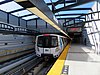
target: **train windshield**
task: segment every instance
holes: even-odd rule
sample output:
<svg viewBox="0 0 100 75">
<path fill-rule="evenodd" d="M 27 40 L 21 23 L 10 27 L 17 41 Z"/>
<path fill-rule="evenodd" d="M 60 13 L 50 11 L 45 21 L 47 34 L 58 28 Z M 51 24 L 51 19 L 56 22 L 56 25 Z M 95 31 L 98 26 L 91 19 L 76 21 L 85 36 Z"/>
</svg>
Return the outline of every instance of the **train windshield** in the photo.
<svg viewBox="0 0 100 75">
<path fill-rule="evenodd" d="M 40 36 L 38 37 L 37 46 L 42 47 L 48 48 L 53 47 L 59 46 L 58 45 L 58 41 L 56 40 L 58 40 L 57 36 Z"/>
</svg>

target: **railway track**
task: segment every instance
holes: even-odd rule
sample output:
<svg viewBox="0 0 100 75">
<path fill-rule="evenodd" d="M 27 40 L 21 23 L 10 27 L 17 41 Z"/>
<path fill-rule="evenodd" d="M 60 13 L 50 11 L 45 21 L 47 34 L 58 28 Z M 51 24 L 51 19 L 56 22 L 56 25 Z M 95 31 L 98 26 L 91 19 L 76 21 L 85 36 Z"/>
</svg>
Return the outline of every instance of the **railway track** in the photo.
<svg viewBox="0 0 100 75">
<path fill-rule="evenodd" d="M 31 53 L 33 54 L 29 54 L 25 56 L 18 58 L 12 61 L 12 60 L 8 62 L 4 63 L 3 62 L 0 66 L 0 75 L 46 75 L 49 70 L 55 61 L 56 60 L 47 59 L 49 60 L 44 60 L 44 58 L 40 58 L 35 55 L 35 53 Z"/>
<path fill-rule="evenodd" d="M 41 61 L 43 60 L 41 59 L 40 59 L 37 57 L 33 57 L 33 58 L 22 64 L 18 66 L 14 69 L 13 69 L 8 72 L 4 74 L 6 75 L 25 75 L 31 68 L 35 66 Z"/>
<path fill-rule="evenodd" d="M 35 53 L 31 53 L 33 54 L 29 54 L 27 55 L 14 60 L 12 60 L 8 62 L 2 63 L 0 67 L 0 75 L 12 75 L 10 73 L 14 72 L 13 73 L 17 70 L 17 67 L 22 65 L 23 64 L 36 57 Z M 15 69 L 16 69 L 16 70 L 15 71 Z"/>
<path fill-rule="evenodd" d="M 49 59 L 45 61 L 43 57 L 43 61 L 41 62 L 36 66 L 30 69 L 30 71 L 27 71 L 29 72 L 24 75 L 46 75 L 50 69 L 53 65 L 56 60 L 57 59 Z"/>
</svg>

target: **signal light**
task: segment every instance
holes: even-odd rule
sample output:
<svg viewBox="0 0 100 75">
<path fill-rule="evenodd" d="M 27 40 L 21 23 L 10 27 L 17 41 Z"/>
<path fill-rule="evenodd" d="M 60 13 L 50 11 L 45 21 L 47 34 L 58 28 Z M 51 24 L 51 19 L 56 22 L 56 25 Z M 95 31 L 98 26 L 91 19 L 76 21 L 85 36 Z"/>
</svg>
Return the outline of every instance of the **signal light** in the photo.
<svg viewBox="0 0 100 75">
<path fill-rule="evenodd" d="M 43 34 L 43 36 L 50 36 L 50 34 Z"/>
</svg>

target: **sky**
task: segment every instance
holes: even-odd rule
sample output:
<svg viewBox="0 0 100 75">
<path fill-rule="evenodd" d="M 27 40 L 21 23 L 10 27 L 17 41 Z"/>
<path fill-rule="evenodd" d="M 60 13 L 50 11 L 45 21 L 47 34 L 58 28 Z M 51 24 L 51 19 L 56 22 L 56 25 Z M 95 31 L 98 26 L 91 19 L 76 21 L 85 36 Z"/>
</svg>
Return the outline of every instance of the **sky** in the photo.
<svg viewBox="0 0 100 75">
<path fill-rule="evenodd" d="M 11 2 L 0 5 L 0 9 L 4 11 L 8 12 L 19 9 L 24 8 L 13 1 Z M 18 17 L 25 15 L 30 14 L 32 13 L 27 10 L 22 10 L 24 11 L 21 11 L 13 13 L 12 14 L 16 16 L 20 16 Z M 86 13 L 89 11 L 87 10 L 80 11 L 76 10 L 78 11 L 62 11 L 58 13 L 54 13 L 57 14 L 64 14 L 67 13 L 65 14 L 70 13 L 84 13 L 82 12 Z M 79 7 L 84 8 L 82 7 L 86 8 L 88 8 L 86 7 L 91 8 L 94 3 L 95 2 L 91 2 L 83 5 L 77 6 L 78 9 Z M 32 16 L 24 17 L 23 18 L 23 19 L 28 20 L 28 19 L 37 18 L 37 16 L 33 15 Z M 54 2 L 59 1 L 57 0 L 43 0 L 47 3 L 50 3 L 51 1 Z M 64 6 L 62 5 L 64 4 L 60 4 L 58 5 L 54 8 L 58 9 Z M 0 2 L 4 1 L 6 0 L 0 0 Z M 53 7 L 49 6 L 50 9 L 53 9 L 51 8 Z M 65 17 L 67 16 L 60 16 L 64 18 Z M 69 5 L 71 4 L 66 4 L 66 6 Z M 74 16 L 70 16 L 68 17 L 72 17 Z M 76 8 L 75 6 L 74 8 Z M 75 15 L 74 17 L 76 17 Z M 58 15 L 58 17 L 59 17 L 59 16 Z M 56 16 L 56 18 L 57 18 L 57 17 Z"/>
</svg>

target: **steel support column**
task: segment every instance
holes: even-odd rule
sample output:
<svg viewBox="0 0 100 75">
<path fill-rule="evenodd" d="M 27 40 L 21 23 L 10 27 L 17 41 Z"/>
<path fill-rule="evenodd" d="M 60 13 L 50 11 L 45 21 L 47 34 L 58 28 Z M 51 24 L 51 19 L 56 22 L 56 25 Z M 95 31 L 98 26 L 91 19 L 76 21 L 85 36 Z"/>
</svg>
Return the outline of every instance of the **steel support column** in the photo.
<svg viewBox="0 0 100 75">
<path fill-rule="evenodd" d="M 18 16 L 18 26 L 20 26 L 20 18 Z"/>
<path fill-rule="evenodd" d="M 7 23 L 9 23 L 9 13 L 7 13 Z"/>
<path fill-rule="evenodd" d="M 46 24 L 46 29 L 47 27 L 47 22 L 45 22 Z"/>
<path fill-rule="evenodd" d="M 37 23 L 38 23 L 36 18 L 36 29 L 37 27 Z"/>
</svg>

